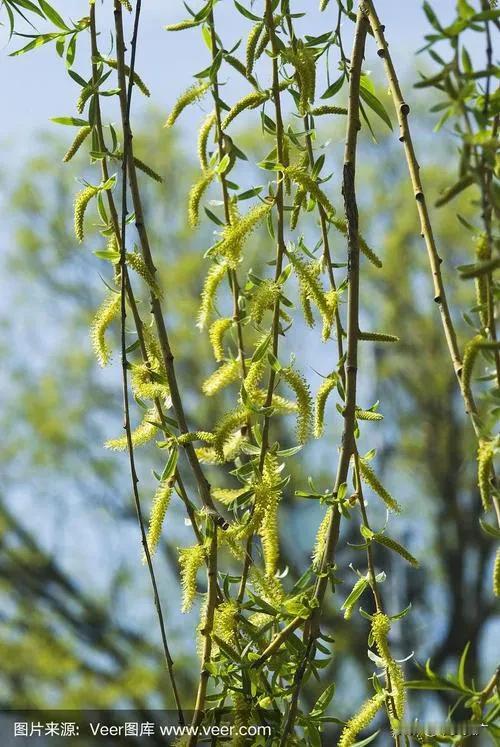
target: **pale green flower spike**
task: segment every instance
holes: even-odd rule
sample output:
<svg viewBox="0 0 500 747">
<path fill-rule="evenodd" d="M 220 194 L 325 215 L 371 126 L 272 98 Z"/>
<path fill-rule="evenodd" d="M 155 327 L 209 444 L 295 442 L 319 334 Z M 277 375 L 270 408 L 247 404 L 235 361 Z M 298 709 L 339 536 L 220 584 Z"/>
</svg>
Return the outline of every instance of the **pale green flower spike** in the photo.
<svg viewBox="0 0 500 747">
<path fill-rule="evenodd" d="M 200 84 L 196 84 L 190 87 L 179 97 L 172 110 L 165 124 L 165 127 L 171 127 L 186 107 L 197 101 L 203 97 L 209 89 L 210 84 L 208 81 Z"/>
<path fill-rule="evenodd" d="M 224 363 L 203 382 L 202 387 L 203 393 L 207 396 L 213 396 L 226 387 L 239 380 L 240 366 L 238 360 L 234 359 Z"/>
<path fill-rule="evenodd" d="M 217 253 L 225 258 L 231 268 L 235 268 L 241 256 L 242 249 L 245 242 L 251 233 L 257 226 L 267 215 L 272 205 L 266 202 L 255 205 L 249 212 L 232 223 L 224 227 L 222 234 L 222 239 L 216 247 Z"/>
<path fill-rule="evenodd" d="M 264 28 L 264 24 L 260 22 L 253 26 L 247 38 L 246 51 L 246 73 L 247 77 L 251 76 L 256 58 L 256 50 L 258 42 Z"/>
<path fill-rule="evenodd" d="M 267 279 L 256 286 L 251 297 L 248 310 L 250 318 L 257 324 L 261 324 L 265 312 L 274 308 L 275 303 L 279 296 L 281 291 L 281 285 L 271 279 Z"/>
<path fill-rule="evenodd" d="M 207 146 L 210 133 L 216 122 L 216 114 L 213 110 L 205 119 L 200 128 L 198 136 L 198 156 L 202 170 L 205 171 L 208 169 L 208 161 Z"/>
<path fill-rule="evenodd" d="M 235 600 L 226 600 L 216 607 L 215 614 L 213 633 L 224 642 L 230 644 L 235 641 L 235 635 L 237 624 L 238 606 Z"/>
<path fill-rule="evenodd" d="M 77 134 L 69 148 L 63 158 L 63 162 L 69 162 L 77 152 L 81 146 L 92 130 L 92 126 L 85 126 L 80 128 Z"/>
<path fill-rule="evenodd" d="M 293 182 L 297 184 L 314 198 L 324 209 L 329 216 L 334 214 L 335 210 L 333 206 L 326 195 L 312 176 L 303 168 L 299 166 L 289 166 L 285 168 L 283 173 L 290 178 Z"/>
<path fill-rule="evenodd" d="M 383 706 L 385 699 L 384 693 L 378 693 L 365 702 L 357 714 L 350 719 L 345 726 L 338 743 L 338 747 L 351 747 L 356 743 L 358 734 L 366 728 L 375 717 L 380 708 Z"/>
<path fill-rule="evenodd" d="M 495 597 L 500 597 L 500 548 L 497 549 L 494 566 L 493 579 L 493 589 Z"/>
<path fill-rule="evenodd" d="M 359 462 L 360 473 L 362 478 L 369 486 L 384 502 L 389 509 L 395 512 L 401 512 L 401 507 L 398 503 L 389 493 L 384 487 L 369 465 L 367 461 L 361 458 L 360 457 Z"/>
<path fill-rule="evenodd" d="M 322 520 L 318 529 L 316 536 L 312 557 L 313 566 L 315 570 L 319 570 L 324 552 L 325 548 L 328 531 L 331 515 L 331 509 L 329 508 Z"/>
<path fill-rule="evenodd" d="M 215 439 L 214 444 L 215 453 L 219 462 L 229 461 L 227 453 L 224 448 L 235 431 L 239 430 L 246 425 L 248 417 L 248 412 L 245 407 L 239 406 L 223 415 L 218 421 L 215 427 L 214 432 Z"/>
<path fill-rule="evenodd" d="M 494 454 L 494 446 L 492 442 L 484 440 L 480 441 L 477 454 L 478 466 L 478 482 L 483 509 L 487 512 L 491 505 L 491 485 L 490 480 Z"/>
<path fill-rule="evenodd" d="M 317 393 L 315 406 L 314 429 L 314 434 L 315 438 L 321 438 L 324 431 L 324 419 L 326 402 L 330 393 L 335 389 L 337 382 L 337 378 L 336 374 L 332 374 L 324 379 L 319 388 Z"/>
<path fill-rule="evenodd" d="M 159 542 L 165 517 L 170 503 L 173 491 L 173 483 L 171 479 L 159 483 L 154 496 L 151 510 L 149 528 L 147 540 L 150 553 L 152 556 L 155 552 Z"/>
<path fill-rule="evenodd" d="M 214 357 L 217 362 L 220 362 L 224 360 L 225 354 L 223 342 L 226 332 L 231 328 L 233 321 L 231 318 L 221 318 L 214 321 L 210 327 L 208 333 L 210 342 L 212 346 Z"/>
<path fill-rule="evenodd" d="M 217 172 L 214 170 L 210 170 L 201 173 L 200 177 L 190 190 L 188 202 L 188 217 L 189 223 L 192 228 L 196 228 L 199 224 L 199 210 L 202 197 L 214 179 Z"/>
<path fill-rule="evenodd" d="M 321 105 L 321 106 L 310 109 L 310 114 L 314 116 L 333 115 L 347 115 L 347 110 L 346 108 L 328 105 Z"/>
<path fill-rule="evenodd" d="M 98 193 L 99 189 L 93 186 L 87 186 L 76 195 L 74 206 L 74 225 L 75 235 L 78 241 L 82 242 L 84 238 L 84 218 L 86 209 L 91 199 Z"/>
<path fill-rule="evenodd" d="M 134 84 L 146 97 L 150 97 L 150 92 L 148 88 L 137 73 L 134 70 L 133 79 Z M 115 70 L 119 69 L 118 68 L 118 64 L 116 59 L 104 57 L 101 59 L 110 67 Z M 130 76 L 130 69 L 128 65 L 124 65 L 124 68 L 126 76 Z"/>
<path fill-rule="evenodd" d="M 106 342 L 105 335 L 107 330 L 112 322 L 118 315 L 120 311 L 121 299 L 120 294 L 110 292 L 97 311 L 91 324 L 90 331 L 91 341 L 94 352 L 100 365 L 104 367 L 111 361 L 111 351 Z"/>
<path fill-rule="evenodd" d="M 157 416 L 156 409 L 153 408 L 145 412 L 143 419 L 137 428 L 131 433 L 133 447 L 139 447 L 151 441 L 155 436 L 159 427 L 152 422 L 156 420 Z M 115 439 L 111 439 L 105 442 L 105 447 L 112 450 L 119 451 L 124 451 L 128 449 L 127 435 Z"/>
<path fill-rule="evenodd" d="M 363 254 L 367 257 L 372 264 L 378 268 L 382 268 L 382 261 L 368 245 L 361 235 L 360 233 L 358 237 L 360 249 Z M 330 217 L 330 221 L 337 230 L 344 235 L 347 235 L 347 226 L 346 219 L 341 217 Z"/>
<path fill-rule="evenodd" d="M 298 413 L 297 418 L 297 438 L 300 444 L 304 444 L 307 440 L 311 429 L 312 411 L 312 399 L 309 386 L 304 377 L 297 371 L 290 367 L 280 369 L 281 375 L 288 385 L 295 393 L 297 400 Z"/>
<path fill-rule="evenodd" d="M 161 300 L 163 293 L 151 271 L 147 266 L 145 261 L 141 254 L 137 252 L 127 252 L 125 256 L 127 265 L 133 269 L 146 283 L 157 298 Z"/>
<path fill-rule="evenodd" d="M 395 713 L 391 714 L 400 721 L 404 715 L 405 698 L 404 677 L 402 669 L 398 663 L 392 658 L 387 639 L 391 626 L 391 622 L 388 616 L 381 612 L 376 612 L 372 619 L 372 634 L 377 650 L 378 655 L 383 661 L 387 672 L 389 676 L 391 690 L 390 691 L 394 705 Z"/>
<path fill-rule="evenodd" d="M 213 264 L 206 277 L 201 296 L 201 305 L 198 313 L 197 326 L 201 329 L 205 328 L 209 316 L 214 306 L 218 288 L 226 274 L 228 268 L 224 262 L 220 264 Z"/>
<path fill-rule="evenodd" d="M 196 593 L 196 585 L 197 575 L 199 570 L 205 562 L 206 554 L 205 548 L 201 544 L 197 544 L 187 548 L 183 548 L 179 550 L 179 561 L 183 596 L 182 601 L 182 612 L 188 612 L 192 606 Z"/>
<path fill-rule="evenodd" d="M 247 109 L 254 109 L 269 99 L 270 93 L 269 91 L 253 91 L 248 94 L 238 101 L 229 111 L 222 123 L 222 129 L 226 130 L 233 120 L 242 112 Z"/>
</svg>

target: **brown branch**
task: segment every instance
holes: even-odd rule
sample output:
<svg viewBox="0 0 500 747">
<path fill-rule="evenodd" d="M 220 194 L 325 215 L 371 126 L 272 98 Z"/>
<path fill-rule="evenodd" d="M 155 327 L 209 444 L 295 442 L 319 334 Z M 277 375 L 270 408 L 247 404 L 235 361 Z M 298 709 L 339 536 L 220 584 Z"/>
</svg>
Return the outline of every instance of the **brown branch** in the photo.
<svg viewBox="0 0 500 747">
<path fill-rule="evenodd" d="M 347 226 L 348 250 L 348 310 L 346 376 L 346 402 L 344 410 L 344 425 L 336 479 L 333 494 L 337 496 L 340 486 L 347 481 L 350 461 L 355 449 L 355 428 L 358 338 L 359 332 L 359 259 L 360 253 L 358 229 L 358 214 L 355 185 L 357 137 L 360 126 L 359 114 L 360 102 L 360 80 L 366 37 L 369 25 L 365 15 L 360 7 L 357 17 L 352 56 L 348 103 L 347 126 L 343 173 L 343 192 Z M 319 634 L 319 627 L 325 595 L 339 535 L 341 513 L 335 504 L 332 511 L 314 594 L 316 605 L 304 631 L 305 654 L 300 666 L 305 672 L 308 662 L 315 649 L 314 643 Z M 286 739 L 293 729 L 303 676 L 297 678 L 281 744 L 286 744 Z"/>
<path fill-rule="evenodd" d="M 126 73 L 124 60 L 125 48 L 123 30 L 122 7 L 119 0 L 115 0 L 115 8 L 114 12 L 116 33 L 118 78 L 121 116 L 124 141 L 124 153 L 127 152 L 129 183 L 135 215 L 135 224 L 138 232 L 143 258 L 149 270 L 154 277 L 157 271 L 154 264 L 148 235 L 144 219 L 144 212 L 139 187 L 133 151 L 133 138 L 127 101 Z M 175 416 L 181 433 L 189 433 L 176 375 L 173 356 L 163 315 L 160 301 L 152 291 L 151 296 L 151 307 L 157 331 Z M 219 525 L 223 527 L 228 526 L 216 509 L 211 496 L 209 483 L 204 474 L 192 443 L 185 443 L 184 448 L 196 481 L 203 505 L 214 515 Z"/>
<path fill-rule="evenodd" d="M 188 747 L 195 747 L 198 741 L 197 731 L 203 719 L 208 681 L 210 677 L 208 666 L 211 660 L 212 646 L 212 635 L 217 597 L 217 525 L 208 517 L 207 522 L 207 533 L 210 524 L 211 534 L 207 575 L 208 581 L 206 614 L 201 633 L 204 639 L 200 677 L 192 722 L 192 732 L 189 738 Z"/>
<path fill-rule="evenodd" d="M 444 332 L 453 366 L 465 404 L 465 409 L 471 418 L 476 436 L 480 439 L 480 430 L 477 417 L 477 408 L 471 391 L 462 384 L 462 363 L 455 330 L 450 312 L 441 271 L 442 260 L 438 252 L 426 203 L 425 196 L 419 172 L 420 168 L 416 156 L 412 140 L 408 119 L 410 108 L 404 100 L 399 82 L 384 34 L 384 27 L 380 22 L 372 0 L 366 0 L 365 4 L 367 15 L 378 49 L 378 55 L 382 58 L 397 116 L 400 130 L 400 140 L 403 144 L 421 226 L 421 234 L 425 242 L 434 285 L 434 299 L 439 308 Z M 498 523 L 500 527 L 500 502 L 497 496 L 492 496 Z"/>
<path fill-rule="evenodd" d="M 108 202 L 120 248 L 121 292 L 121 348 L 124 424 L 126 434 L 134 502 L 144 551 L 147 563 L 160 630 L 164 655 L 180 723 L 185 724 L 174 672 L 174 663 L 169 649 L 164 619 L 157 584 L 156 577 L 149 549 L 139 490 L 131 432 L 128 386 L 128 369 L 126 335 L 126 305 L 127 295 L 132 302 L 136 317 L 137 311 L 130 285 L 126 263 L 125 237 L 127 208 L 126 201 L 127 172 L 126 168 L 127 160 L 124 151 L 122 178 L 122 223 L 120 232 L 117 210 L 110 191 L 108 190 Z M 94 60 L 98 58 L 95 6 L 91 5 L 90 11 L 91 51 Z M 104 152 L 104 143 L 102 121 L 97 90 L 95 96 L 96 131 L 100 150 Z M 102 178 L 108 180 L 108 171 L 106 159 L 102 158 L 101 163 Z M 98 77 L 96 63 L 92 62 L 93 83 L 97 86 Z M 136 25 L 140 14 L 140 0 L 136 7 Z M 133 38 L 136 39 L 136 27 Z M 131 73 L 130 81 L 134 80 Z M 127 96 L 130 98 L 130 89 Z"/>
</svg>

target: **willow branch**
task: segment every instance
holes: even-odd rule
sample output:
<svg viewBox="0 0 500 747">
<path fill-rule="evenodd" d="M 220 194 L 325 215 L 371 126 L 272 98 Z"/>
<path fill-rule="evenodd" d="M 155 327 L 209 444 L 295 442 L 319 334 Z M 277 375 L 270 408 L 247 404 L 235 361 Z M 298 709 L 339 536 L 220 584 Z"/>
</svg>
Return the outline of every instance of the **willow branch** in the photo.
<svg viewBox="0 0 500 747">
<path fill-rule="evenodd" d="M 336 478 L 333 494 L 337 496 L 340 486 L 347 481 L 350 460 L 355 451 L 355 427 L 358 341 L 359 329 L 359 259 L 360 253 L 358 229 L 358 214 L 355 185 L 357 137 L 360 126 L 359 114 L 360 104 L 360 81 L 368 24 L 365 14 L 361 8 L 358 12 L 351 60 L 346 137 L 343 172 L 343 193 L 347 227 L 348 251 L 348 313 L 346 371 L 346 401 L 344 411 L 344 426 Z M 332 509 L 323 553 L 315 589 L 314 598 L 317 604 L 304 631 L 305 652 L 300 667 L 305 672 L 308 662 L 315 649 L 314 642 L 319 634 L 319 627 L 325 595 L 338 541 L 341 513 L 335 504 Z M 299 695 L 303 680 L 303 674 L 296 682 L 281 744 L 284 745 L 294 726 Z"/>
<path fill-rule="evenodd" d="M 217 527 L 209 518 L 208 522 L 211 526 L 211 533 L 207 574 L 208 582 L 206 615 L 201 633 L 204 639 L 200 677 L 192 722 L 192 732 L 189 738 L 188 747 L 195 747 L 198 741 L 197 731 L 203 720 L 207 688 L 210 675 L 208 667 L 210 663 L 212 651 L 212 636 L 217 598 Z"/>
<path fill-rule="evenodd" d="M 124 143 L 124 152 L 126 147 L 130 188 L 135 215 L 135 224 L 139 237 L 143 258 L 153 278 L 157 272 L 153 259 L 148 235 L 144 219 L 144 213 L 133 152 L 133 136 L 130 124 L 130 113 L 127 105 L 125 59 L 125 48 L 123 30 L 122 7 L 120 1 L 116 0 L 114 9 L 117 50 L 117 61 L 120 105 Z M 151 296 L 151 307 L 157 331 L 175 416 L 181 433 L 189 433 L 174 365 L 174 360 L 162 311 L 160 301 L 152 291 Z M 185 443 L 184 448 L 196 481 L 203 505 L 215 516 L 218 524 L 226 528 L 227 524 L 219 514 L 213 503 L 210 491 L 210 485 L 204 474 L 192 443 Z"/>
<path fill-rule="evenodd" d="M 135 507 L 141 536 L 141 540 L 148 568 L 161 635 L 163 651 L 180 723 L 185 724 L 174 671 L 174 663 L 169 649 L 165 625 L 154 568 L 148 544 L 138 485 L 131 431 L 128 389 L 128 369 L 126 337 L 126 298 L 129 297 L 137 324 L 138 313 L 129 280 L 126 259 L 125 238 L 127 209 L 126 198 L 126 186 L 127 182 L 126 161 L 124 154 L 122 177 L 122 221 L 120 230 L 118 214 L 111 191 L 107 190 L 110 211 L 116 236 L 119 237 L 121 281 L 121 302 L 120 306 L 121 328 L 121 348 L 124 424 L 128 449 L 130 470 Z M 98 90 L 95 96 L 95 109 L 96 131 L 100 150 L 104 153 L 104 140 Z M 98 58 L 95 6 L 91 4 L 90 11 L 91 52 L 94 60 Z M 101 169 L 103 180 L 107 181 L 109 177 L 106 158 L 101 159 Z M 96 62 L 92 62 L 93 81 L 96 88 L 98 79 Z"/>
<path fill-rule="evenodd" d="M 278 58 L 279 60 L 279 50 L 273 18 L 273 9 L 271 0 L 266 0 L 265 9 L 265 23 L 269 32 L 272 57 L 272 98 L 275 110 L 276 124 L 276 149 L 278 163 L 284 164 L 284 130 L 281 103 Z M 278 171 L 277 190 L 275 201 L 277 212 L 277 232 L 276 259 L 274 279 L 277 283 L 282 272 L 285 253 L 284 222 L 284 202 L 283 173 Z M 280 326 L 280 297 L 278 296 L 274 304 L 273 311 L 271 339 L 272 353 L 277 359 L 278 355 Z M 239 601 L 243 600 L 249 570 L 252 560 L 252 535 L 246 542 L 244 566 L 238 596 Z M 269 447 L 269 433 L 271 416 L 266 413 L 263 424 L 261 448 L 259 462 L 259 470 L 261 474 Z M 276 380 L 276 371 L 271 367 L 264 407 L 271 408 Z"/>
<path fill-rule="evenodd" d="M 372 0 L 366 0 L 367 15 L 378 49 L 378 55 L 382 58 L 398 120 L 400 131 L 400 140 L 403 144 L 421 226 L 421 234 L 425 242 L 434 285 L 434 300 L 439 308 L 443 328 L 454 370 L 457 377 L 467 413 L 471 418 L 476 437 L 480 438 L 480 431 L 477 419 L 477 408 L 471 390 L 463 385 L 462 376 L 462 363 L 455 330 L 450 312 L 441 270 L 442 260 L 438 253 L 419 171 L 420 171 L 413 144 L 408 119 L 410 108 L 404 100 L 399 82 L 384 34 L 384 27 L 380 22 Z M 493 500 L 498 523 L 500 527 L 500 500 L 494 495 Z"/>
</svg>

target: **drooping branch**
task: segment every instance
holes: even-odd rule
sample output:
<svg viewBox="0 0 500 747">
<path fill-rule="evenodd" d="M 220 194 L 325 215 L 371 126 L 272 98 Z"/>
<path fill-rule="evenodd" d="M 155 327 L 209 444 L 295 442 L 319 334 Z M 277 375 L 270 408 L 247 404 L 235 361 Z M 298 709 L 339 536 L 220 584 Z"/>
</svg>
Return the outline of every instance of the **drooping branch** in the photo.
<svg viewBox="0 0 500 747">
<path fill-rule="evenodd" d="M 379 19 L 373 0 L 366 0 L 366 6 L 368 20 L 378 48 L 378 54 L 383 62 L 400 129 L 400 140 L 403 144 L 408 168 L 421 225 L 421 234 L 425 242 L 434 286 L 434 299 L 440 310 L 441 320 L 450 356 L 465 404 L 465 409 L 471 418 L 476 435 L 480 439 L 480 428 L 477 416 L 477 408 L 470 388 L 464 385 L 462 373 L 463 367 L 455 329 L 450 311 L 441 270 L 442 259 L 439 255 L 426 202 L 425 195 L 420 175 L 420 169 L 415 152 L 408 119 L 410 108 L 404 99 L 399 81 L 384 33 L 384 28 Z M 500 500 L 493 494 L 493 503 L 499 527 L 500 525 Z"/>
<path fill-rule="evenodd" d="M 174 671 L 174 666 L 168 643 L 166 630 L 156 578 L 148 543 L 139 490 L 131 430 L 128 384 L 128 368 L 126 334 L 126 311 L 127 297 L 132 306 L 138 332 L 142 332 L 142 326 L 130 283 L 126 261 L 126 246 L 125 242 L 127 210 L 127 155 L 124 149 L 122 169 L 122 204 L 121 227 L 119 223 L 118 212 L 111 191 L 107 190 L 109 207 L 116 238 L 119 240 L 120 254 L 120 288 L 121 352 L 124 420 L 134 501 L 143 547 L 153 592 L 154 601 L 159 623 L 164 655 L 180 723 L 185 723 Z M 98 56 L 95 7 L 93 3 L 90 8 L 90 23 L 92 62 L 92 78 L 97 90 L 97 77 L 96 61 Z M 104 153 L 104 141 L 98 89 L 95 98 L 95 115 L 97 138 L 101 152 Z M 109 177 L 106 158 L 102 157 L 101 164 L 103 181 L 107 181 Z M 140 7 L 140 1 L 136 8 L 136 22 L 134 32 L 134 46 L 135 46 Z M 133 73 L 130 77 L 131 83 L 127 95 L 130 101 L 133 79 Z"/>
</svg>

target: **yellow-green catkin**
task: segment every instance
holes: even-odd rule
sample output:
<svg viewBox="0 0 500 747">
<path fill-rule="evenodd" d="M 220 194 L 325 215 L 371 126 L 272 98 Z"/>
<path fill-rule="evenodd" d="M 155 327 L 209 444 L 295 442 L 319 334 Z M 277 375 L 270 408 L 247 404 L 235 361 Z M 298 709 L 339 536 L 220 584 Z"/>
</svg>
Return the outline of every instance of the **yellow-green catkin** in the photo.
<svg viewBox="0 0 500 747">
<path fill-rule="evenodd" d="M 224 363 L 202 383 L 202 392 L 207 396 L 213 396 L 226 387 L 239 380 L 239 376 L 240 368 L 238 360 L 234 359 Z"/>
<path fill-rule="evenodd" d="M 186 107 L 201 99 L 205 95 L 208 90 L 210 85 L 207 81 L 200 84 L 196 84 L 188 88 L 178 99 L 165 123 L 165 127 L 171 127 Z"/>
<path fill-rule="evenodd" d="M 215 440 L 214 445 L 215 452 L 219 461 L 222 462 L 229 460 L 228 454 L 224 448 L 235 431 L 239 430 L 246 425 L 248 418 L 248 412 L 245 407 L 239 406 L 221 416 L 216 425 L 214 431 Z"/>
<path fill-rule="evenodd" d="M 362 236 L 359 233 L 358 237 L 360 250 L 369 260 L 375 267 L 380 268 L 382 267 L 382 262 L 376 254 L 368 245 Z M 330 217 L 330 221 L 337 230 L 344 235 L 347 235 L 347 223 L 345 218 L 339 217 Z"/>
<path fill-rule="evenodd" d="M 111 350 L 107 344 L 105 336 L 107 330 L 112 322 L 119 314 L 121 302 L 121 297 L 119 293 L 110 292 L 98 309 L 91 323 L 90 332 L 92 346 L 95 354 L 100 365 L 104 367 L 111 361 Z"/>
<path fill-rule="evenodd" d="M 75 235 L 78 241 L 82 242 L 84 238 L 84 218 L 86 209 L 90 201 L 98 192 L 98 188 L 93 186 L 87 186 L 76 195 L 74 206 L 74 225 Z"/>
<path fill-rule="evenodd" d="M 331 509 L 328 509 L 318 529 L 313 550 L 312 557 L 313 566 L 315 570 L 319 570 L 324 553 L 331 517 Z"/>
<path fill-rule="evenodd" d="M 347 109 L 342 107 L 333 106 L 327 105 L 322 105 L 315 108 L 310 109 L 310 114 L 314 116 L 333 115 L 347 115 Z"/>
<path fill-rule="evenodd" d="M 258 42 L 264 28 L 264 23 L 258 22 L 251 29 L 248 36 L 246 46 L 246 73 L 247 77 L 251 76 L 252 74 L 256 57 L 256 50 Z"/>
<path fill-rule="evenodd" d="M 201 126 L 198 135 L 198 156 L 201 168 L 204 171 L 208 170 L 208 154 L 207 150 L 210 133 L 216 122 L 216 113 L 214 110 L 206 117 Z"/>
<path fill-rule="evenodd" d="M 243 246 L 248 237 L 261 221 L 264 220 L 271 208 L 271 203 L 266 202 L 255 205 L 249 212 L 232 223 L 224 227 L 222 234 L 222 240 L 217 246 L 217 252 L 226 259 L 231 268 L 235 268 L 241 256 Z"/>
<path fill-rule="evenodd" d="M 151 441 L 156 435 L 158 428 L 154 423 L 157 417 L 156 410 L 153 408 L 145 412 L 143 419 L 137 428 L 132 432 L 131 437 L 133 447 L 139 447 Z M 115 451 L 125 451 L 128 447 L 127 437 L 125 435 L 116 439 L 111 439 L 105 442 L 105 447 Z"/>
<path fill-rule="evenodd" d="M 197 326 L 201 329 L 205 328 L 209 316 L 214 306 L 218 288 L 225 276 L 227 271 L 227 266 L 224 262 L 220 264 L 213 264 L 206 277 L 201 295 L 201 303 L 198 313 Z"/>
<path fill-rule="evenodd" d="M 391 622 L 388 616 L 381 612 L 373 614 L 371 631 L 373 639 L 376 646 L 379 657 L 383 660 L 390 684 L 390 690 L 395 713 L 391 714 L 397 719 L 402 720 L 404 713 L 405 698 L 404 681 L 404 676 L 400 665 L 395 661 L 391 655 L 387 639 L 391 626 Z"/>
<path fill-rule="evenodd" d="M 337 381 L 337 376 L 332 374 L 324 379 L 319 388 L 316 397 L 315 405 L 314 428 L 314 434 L 315 438 L 319 438 L 323 435 L 324 429 L 325 407 L 329 394 L 335 389 Z"/>
<path fill-rule="evenodd" d="M 150 554 L 154 554 L 158 545 L 160 538 L 165 518 L 171 499 L 173 491 L 173 482 L 171 478 L 160 482 L 154 495 L 151 509 L 148 534 L 147 539 Z"/>
<path fill-rule="evenodd" d="M 357 737 L 371 722 L 375 717 L 378 711 L 383 705 L 385 698 L 384 693 L 378 693 L 365 702 L 357 714 L 348 721 L 343 730 L 337 747 L 351 747 L 357 742 Z"/>
<path fill-rule="evenodd" d="M 261 324 L 265 312 L 273 309 L 281 291 L 281 285 L 271 279 L 267 279 L 257 285 L 253 291 L 249 304 L 248 311 L 251 320 L 257 324 Z"/>
<path fill-rule="evenodd" d="M 187 548 L 183 548 L 179 550 L 179 560 L 182 591 L 183 595 L 182 600 L 182 612 L 187 612 L 191 609 L 197 590 L 196 584 L 198 571 L 202 566 L 205 561 L 206 555 L 206 551 L 203 545 L 197 544 Z"/>
<path fill-rule="evenodd" d="M 500 597 L 500 546 L 496 552 L 493 574 L 493 592 L 496 597 Z"/>
<path fill-rule="evenodd" d="M 486 274 L 482 274 L 475 278 L 476 296 L 477 305 L 479 306 L 479 313 L 482 325 L 487 327 L 488 321 L 488 278 Z M 487 235 L 483 233 L 476 239 L 475 246 L 475 251 L 477 262 L 483 262 L 489 259 L 490 253 Z"/>
<path fill-rule="evenodd" d="M 215 360 L 219 362 L 223 361 L 225 356 L 224 345 L 223 343 L 225 334 L 231 327 L 233 322 L 231 318 L 221 318 L 214 321 L 211 325 L 208 333 Z"/>
<path fill-rule="evenodd" d="M 159 286 L 152 272 L 147 265 L 142 255 L 137 252 L 127 252 L 125 256 L 127 265 L 143 279 L 155 296 L 159 299 L 161 299 L 163 295 L 162 290 Z"/>
<path fill-rule="evenodd" d="M 329 291 L 325 293 L 319 279 L 319 272 L 320 268 L 318 263 L 308 263 L 300 256 L 294 253 L 290 253 L 289 258 L 299 280 L 301 300 L 302 306 L 306 320 L 309 326 L 313 326 L 314 321 L 310 307 L 310 302 L 313 300 L 319 311 L 323 321 L 322 340 L 325 341 L 329 338 L 338 302 L 338 292 L 333 290 Z"/>
<path fill-rule="evenodd" d="M 196 228 L 199 224 L 199 210 L 202 197 L 216 176 L 216 170 L 207 170 L 202 173 L 190 190 L 188 202 L 188 217 L 189 223 L 192 228 Z"/>
<path fill-rule="evenodd" d="M 269 91 L 253 91 L 240 99 L 229 111 L 222 123 L 222 129 L 225 131 L 235 118 L 242 112 L 247 109 L 254 109 L 269 99 Z"/>
<path fill-rule="evenodd" d="M 303 115 L 307 114 L 310 105 L 314 100 L 315 96 L 316 78 L 316 64 L 314 51 L 310 48 L 300 44 L 296 50 L 287 50 L 282 53 L 284 59 L 293 65 L 295 69 L 300 92 L 299 103 L 299 112 Z"/>
<path fill-rule="evenodd" d="M 291 367 L 281 369 L 280 373 L 288 385 L 294 392 L 297 399 L 297 408 L 298 406 L 296 432 L 299 443 L 304 444 L 307 440 L 311 429 L 312 411 L 312 399 L 309 386 L 304 377 L 297 371 Z"/>
<path fill-rule="evenodd" d="M 234 642 L 237 625 L 238 605 L 235 600 L 225 600 L 215 610 L 214 626 L 213 633 L 226 643 L 230 644 Z"/>
<path fill-rule="evenodd" d="M 482 439 L 479 443 L 477 455 L 478 467 L 478 483 L 483 509 L 487 512 L 491 505 L 491 485 L 490 480 L 494 454 L 494 447 L 492 442 Z"/>
<path fill-rule="evenodd" d="M 69 162 L 77 152 L 81 146 L 92 130 L 92 126 L 84 126 L 79 129 L 72 143 L 63 158 L 63 162 Z"/>
<path fill-rule="evenodd" d="M 360 458 L 359 463 L 360 473 L 362 478 L 369 486 L 383 501 L 389 509 L 395 512 L 401 512 L 401 507 L 385 488 L 380 481 L 365 459 Z"/>
<path fill-rule="evenodd" d="M 140 159 L 134 156 L 133 161 L 134 165 L 140 170 L 151 178 L 158 183 L 162 184 L 163 180 L 162 176 L 155 171 L 150 166 Z"/>
<path fill-rule="evenodd" d="M 267 453 L 261 478 L 255 490 L 255 514 L 263 513 L 258 532 L 261 538 L 266 575 L 273 577 L 278 569 L 279 553 L 278 515 L 278 507 L 281 496 L 280 479 L 280 467 L 275 456 Z"/>
<path fill-rule="evenodd" d="M 248 739 L 243 735 L 246 733 L 244 729 L 249 727 L 250 709 L 246 700 L 244 693 L 239 691 L 231 691 L 231 696 L 234 712 L 234 730 L 235 734 L 229 743 L 230 747 L 245 747 L 248 743 Z"/>
<path fill-rule="evenodd" d="M 133 80 L 134 84 L 146 97 L 150 97 L 150 91 L 146 85 L 140 77 L 137 72 L 134 71 L 133 76 Z M 116 70 L 118 69 L 118 64 L 116 59 L 108 58 L 103 58 L 107 65 Z M 124 69 L 126 76 L 130 76 L 130 69 L 128 65 L 124 65 Z"/>
<path fill-rule="evenodd" d="M 470 391 L 473 369 L 476 357 L 479 349 L 480 343 L 484 341 L 484 339 L 481 335 L 477 335 L 466 344 L 464 352 L 461 379 L 462 377 L 462 384 L 465 391 Z"/>
<path fill-rule="evenodd" d="M 185 20 L 174 24 L 168 25 L 164 28 L 168 31 L 174 32 L 177 31 L 181 31 L 189 29 L 194 28 L 200 25 L 200 21 L 189 20 Z"/>
<path fill-rule="evenodd" d="M 131 372 L 131 385 L 134 395 L 140 399 L 157 399 L 165 400 L 169 395 L 169 389 L 165 377 L 161 375 L 159 367 L 155 359 L 150 359 L 147 365 L 143 363 L 133 365 Z"/>
<path fill-rule="evenodd" d="M 327 215 L 333 215 L 336 211 L 326 195 L 312 176 L 303 167 L 294 165 L 294 166 L 285 167 L 284 174 L 290 178 L 293 182 L 297 184 L 314 198 L 324 209 Z"/>
<path fill-rule="evenodd" d="M 125 7 L 127 11 L 132 12 L 132 5 L 130 1 L 131 0 L 120 0 L 120 3 Z"/>
<path fill-rule="evenodd" d="M 261 391 L 259 387 L 263 377 L 266 365 L 266 361 L 263 358 L 256 361 L 252 361 L 248 368 L 244 383 L 245 390 L 252 401 L 256 402 L 259 396 Z"/>
</svg>

